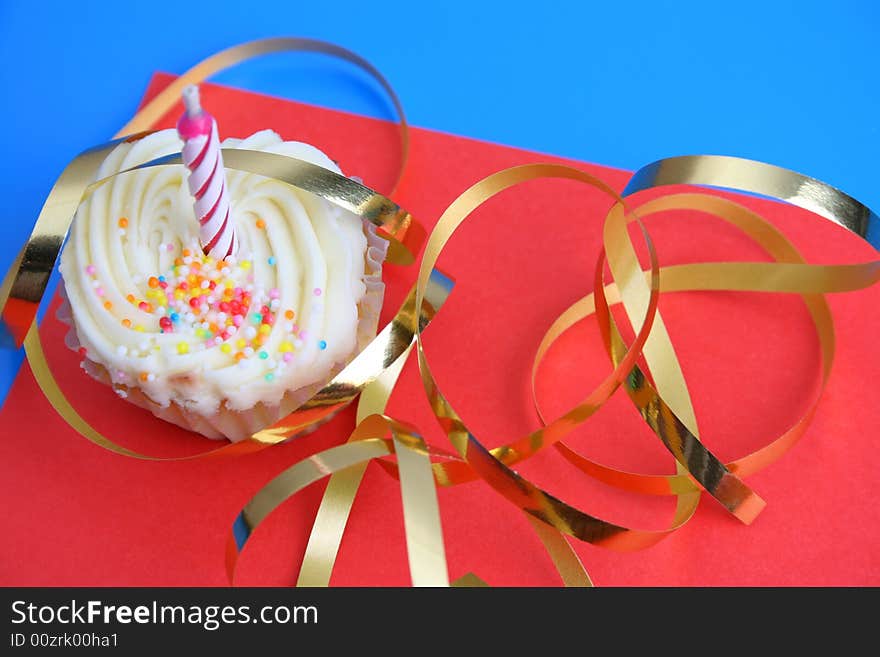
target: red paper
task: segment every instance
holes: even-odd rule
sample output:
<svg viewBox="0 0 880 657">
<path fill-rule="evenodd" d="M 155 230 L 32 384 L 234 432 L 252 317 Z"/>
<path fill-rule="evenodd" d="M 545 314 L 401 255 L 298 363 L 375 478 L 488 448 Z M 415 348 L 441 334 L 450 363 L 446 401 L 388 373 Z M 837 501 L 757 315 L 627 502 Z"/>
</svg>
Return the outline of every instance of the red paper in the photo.
<svg viewBox="0 0 880 657">
<path fill-rule="evenodd" d="M 112 455 L 81 438 L 51 410 L 25 364 L 0 415 L 0 490 L 6 511 L 0 559 L 0 583 L 7 585 L 226 585 L 223 563 L 226 534 L 238 511 L 266 481 L 302 457 L 343 441 L 353 427 L 353 407 L 312 435 L 252 456 L 224 461 L 153 463 Z M 747 480 L 769 505 L 752 526 L 741 525 L 707 495 L 688 526 L 649 550 L 625 554 L 576 543 L 585 566 L 599 585 L 880 585 L 880 513 L 873 497 L 878 481 L 873 461 L 880 416 L 875 378 L 880 369 L 880 285 L 870 290 L 831 297 L 839 345 L 831 381 L 810 430 L 782 460 Z M 489 201 L 455 236 L 439 264 L 458 280 L 452 297 L 426 333 L 426 347 L 437 379 L 460 414 L 489 447 L 517 438 L 538 425 L 528 399 L 528 373 L 537 343 L 548 322 L 576 298 L 590 291 L 606 198 L 567 182 L 539 180 Z M 817 382 L 817 342 L 806 311 L 796 297 L 761 294 L 691 293 L 664 295 L 660 306 L 687 377 L 705 442 L 723 459 L 731 460 L 769 441 L 799 417 Z M 222 135 L 241 136 L 271 126 L 285 138 L 312 142 L 372 186 L 387 189 L 399 156 L 394 126 L 382 121 L 206 84 L 202 101 L 217 116 Z M 523 516 L 481 481 L 439 492 L 451 578 L 473 571 L 492 585 L 558 585 L 558 576 Z M 471 183 L 506 166 L 538 161 L 575 163 L 622 189 L 628 173 L 415 128 L 410 163 L 396 199 L 430 228 L 447 205 Z M 370 466 L 353 512 L 332 582 L 336 585 L 405 585 L 409 583 L 398 484 L 378 467 Z M 86 418 L 128 446 L 158 454 L 192 453 L 214 446 L 123 402 L 78 369 L 78 357 L 62 345 L 63 327 L 52 315 L 42 327 L 49 359 L 63 387 Z M 672 515 L 674 500 L 624 494 L 582 477 L 552 449 L 523 464 L 521 471 L 561 498 L 610 520 L 660 529 Z M 316 484 L 280 508 L 254 535 L 240 562 L 239 584 L 292 584 L 324 484 Z M 612 465 L 653 472 L 672 472 L 671 459 L 621 392 L 570 441 L 582 451 Z M 716 220 L 693 214 L 682 217 L 660 216 L 648 221 L 663 264 L 716 259 L 767 259 L 749 240 Z M 538 389 L 550 412 L 559 412 L 585 393 L 609 370 L 594 321 L 572 330 L 550 354 Z M 747 197 L 740 202 L 761 210 L 789 235 L 812 263 L 860 262 L 877 256 L 863 241 L 806 212 Z M 430 441 L 444 444 L 426 403 L 414 363 L 409 362 L 392 399 L 390 413 L 420 426 Z M 415 279 L 416 269 L 387 266 L 386 321 Z M 171 77 L 157 74 L 146 95 L 153 96 Z M 158 127 L 171 127 L 178 116 L 175 110 Z"/>
</svg>

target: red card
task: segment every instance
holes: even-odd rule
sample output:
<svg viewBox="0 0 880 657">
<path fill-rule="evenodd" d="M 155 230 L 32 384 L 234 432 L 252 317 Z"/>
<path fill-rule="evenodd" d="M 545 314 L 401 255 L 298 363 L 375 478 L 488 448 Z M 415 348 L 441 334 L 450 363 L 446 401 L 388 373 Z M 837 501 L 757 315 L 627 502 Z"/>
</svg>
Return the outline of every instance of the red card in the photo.
<svg viewBox="0 0 880 657">
<path fill-rule="evenodd" d="M 225 585 L 224 541 L 237 512 L 266 481 L 303 457 L 344 440 L 353 427 L 353 407 L 311 435 L 254 455 L 230 460 L 154 463 L 113 455 L 81 438 L 52 411 L 25 364 L 0 415 L 0 490 L 6 511 L 0 559 L 0 584 L 12 585 Z M 832 377 L 811 429 L 785 457 L 747 481 L 769 504 L 752 526 L 742 525 L 706 495 L 691 522 L 655 547 L 633 554 L 575 543 L 585 566 L 599 585 L 880 585 L 880 511 L 872 498 L 878 481 L 872 462 L 880 416 L 875 376 L 880 370 L 880 285 L 869 290 L 830 297 L 839 344 Z M 452 297 L 426 333 L 426 348 L 438 381 L 462 417 L 488 447 L 508 442 L 539 426 L 528 397 L 528 375 L 536 345 L 552 318 L 590 289 L 607 199 L 565 181 L 536 181 L 505 193 L 479 209 L 452 240 L 439 265 L 458 280 Z M 817 339 L 802 303 L 792 295 L 716 293 L 665 294 L 660 306 L 690 386 L 704 441 L 721 458 L 729 461 L 770 441 L 800 417 L 818 380 Z M 394 125 L 387 122 L 206 84 L 202 101 L 217 116 L 222 135 L 241 137 L 270 126 L 285 138 L 312 142 L 369 185 L 387 190 L 399 158 Z M 480 481 L 439 492 L 451 579 L 472 571 L 493 585 L 558 585 L 558 576 L 522 514 Z M 413 129 L 411 161 L 395 198 L 430 228 L 449 203 L 473 182 L 506 166 L 539 161 L 576 164 L 622 189 L 627 173 L 421 129 Z M 398 484 L 377 466 L 370 467 L 354 508 L 332 583 L 336 585 L 405 585 L 409 583 Z M 78 370 L 78 356 L 62 346 L 63 326 L 50 315 L 41 327 L 48 357 L 64 389 L 84 417 L 123 444 L 159 455 L 203 451 L 217 444 L 183 432 L 122 401 Z M 522 464 L 521 472 L 564 500 L 611 521 L 660 529 L 671 519 L 674 500 L 617 492 L 581 476 L 552 449 Z M 284 585 L 293 583 L 324 484 L 316 484 L 280 508 L 254 535 L 240 561 L 239 583 Z M 584 453 L 611 465 L 649 472 L 673 472 L 671 458 L 620 392 L 569 441 Z M 749 240 L 719 221 L 692 213 L 659 216 L 648 221 L 663 264 L 711 260 L 768 259 Z M 548 356 L 538 392 L 552 416 L 579 398 L 609 370 L 594 321 L 575 327 Z M 784 230 L 812 263 L 859 262 L 878 257 L 866 243 L 809 213 L 754 198 L 740 198 Z M 388 411 L 420 427 L 430 442 L 444 444 L 427 405 L 414 362 L 408 363 Z M 382 319 L 391 317 L 416 276 L 416 268 L 385 267 L 388 294 Z M 146 95 L 153 96 L 171 77 L 157 74 Z M 178 115 L 175 110 L 158 127 L 172 127 Z"/>
</svg>

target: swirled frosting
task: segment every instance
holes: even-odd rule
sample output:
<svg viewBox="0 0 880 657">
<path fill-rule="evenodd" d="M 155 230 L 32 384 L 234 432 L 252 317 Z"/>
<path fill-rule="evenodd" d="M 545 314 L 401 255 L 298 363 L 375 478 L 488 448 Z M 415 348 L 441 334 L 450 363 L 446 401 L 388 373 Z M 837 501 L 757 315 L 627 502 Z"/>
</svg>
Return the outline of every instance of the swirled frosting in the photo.
<svg viewBox="0 0 880 657">
<path fill-rule="evenodd" d="M 101 187 L 79 208 L 61 259 L 61 271 L 81 352 L 91 361 L 104 367 L 119 394 L 135 386 L 162 408 L 174 402 L 187 410 L 208 415 L 222 404 L 231 411 L 247 410 L 260 402 L 277 403 L 286 392 L 326 380 L 334 365 L 346 361 L 357 348 L 358 303 L 364 295 L 366 237 L 361 219 L 314 196 L 261 176 L 227 170 L 227 181 L 240 250 L 237 257 L 221 263 L 203 256 L 184 166 L 155 167 L 119 176 Z M 175 130 L 163 130 L 132 144 L 122 143 L 108 155 L 98 173 L 98 179 L 182 149 Z M 268 129 L 242 140 L 226 138 L 223 147 L 259 150 L 292 156 L 338 172 L 338 167 L 320 151 L 304 143 L 285 141 Z"/>
</svg>

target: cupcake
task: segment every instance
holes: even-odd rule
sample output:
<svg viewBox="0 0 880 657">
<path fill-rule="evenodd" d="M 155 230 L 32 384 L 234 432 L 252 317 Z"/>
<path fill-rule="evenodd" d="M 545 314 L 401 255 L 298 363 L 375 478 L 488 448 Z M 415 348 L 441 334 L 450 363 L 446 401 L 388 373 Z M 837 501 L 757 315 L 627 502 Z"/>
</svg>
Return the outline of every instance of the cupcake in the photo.
<svg viewBox="0 0 880 657">
<path fill-rule="evenodd" d="M 238 441 L 277 421 L 307 400 L 347 364 L 375 336 L 384 290 L 380 272 L 388 243 L 357 216 L 308 193 L 268 178 L 227 169 L 226 181 L 236 242 L 234 254 L 224 258 L 204 254 L 184 165 L 145 169 L 113 178 L 79 207 L 61 257 L 64 302 L 58 316 L 70 326 L 66 343 L 82 355 L 82 367 L 89 375 L 111 386 L 119 397 L 146 409 L 158 417 L 211 438 Z M 181 150 L 183 144 L 176 130 L 168 129 L 116 147 L 101 165 L 97 179 Z M 339 173 L 339 167 L 318 149 L 303 143 L 282 140 L 274 131 L 264 130 L 244 139 L 225 139 L 223 146 L 289 155 Z"/>
</svg>

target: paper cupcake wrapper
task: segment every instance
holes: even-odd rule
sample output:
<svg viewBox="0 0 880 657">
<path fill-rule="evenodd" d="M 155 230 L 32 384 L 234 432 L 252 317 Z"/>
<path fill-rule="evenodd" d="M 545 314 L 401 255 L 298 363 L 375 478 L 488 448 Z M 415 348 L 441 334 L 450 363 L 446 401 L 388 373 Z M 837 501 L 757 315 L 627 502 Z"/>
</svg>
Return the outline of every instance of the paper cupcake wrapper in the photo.
<svg viewBox="0 0 880 657">
<path fill-rule="evenodd" d="M 365 256 L 365 293 L 358 305 L 357 347 L 344 361 L 335 364 L 325 380 L 284 393 L 279 400 L 260 402 L 247 410 L 231 410 L 224 399 L 216 411 L 209 415 L 197 412 L 173 400 L 167 407 L 157 404 L 136 385 L 113 383 L 106 367 L 85 356 L 80 366 L 93 378 L 114 388 L 119 396 L 129 402 L 147 410 L 160 419 L 213 439 L 227 439 L 237 442 L 274 423 L 307 401 L 343 369 L 348 362 L 371 342 L 376 335 L 385 289 L 381 274 L 389 243 L 377 235 L 375 226 L 365 221 L 364 226 L 367 239 L 367 248 Z M 62 302 L 55 316 L 70 328 L 65 337 L 65 345 L 77 352 L 81 345 L 77 334 L 72 312 L 62 278 L 61 292 Z M 320 421 L 298 435 L 309 433 L 336 415 L 332 413 Z"/>
</svg>

